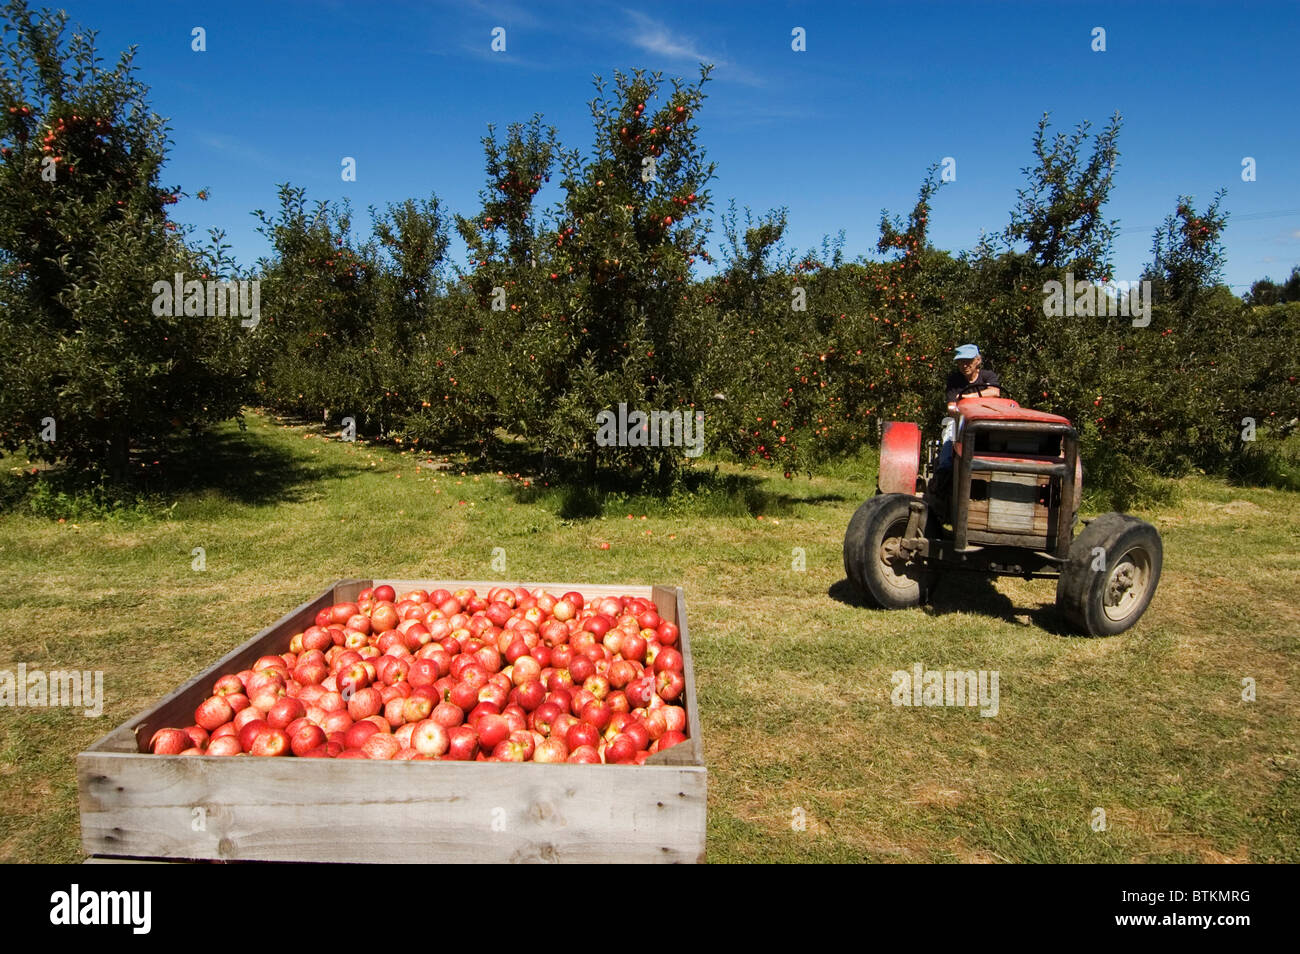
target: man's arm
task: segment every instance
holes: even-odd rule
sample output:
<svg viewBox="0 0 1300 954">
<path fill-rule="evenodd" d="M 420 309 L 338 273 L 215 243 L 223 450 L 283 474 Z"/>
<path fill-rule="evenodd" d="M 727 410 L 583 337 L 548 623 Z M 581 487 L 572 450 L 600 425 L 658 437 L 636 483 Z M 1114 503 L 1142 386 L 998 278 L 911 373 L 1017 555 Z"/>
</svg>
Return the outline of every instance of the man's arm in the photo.
<svg viewBox="0 0 1300 954">
<path fill-rule="evenodd" d="M 964 386 L 959 388 L 952 387 L 948 388 L 948 404 L 950 408 L 955 407 L 957 401 L 968 398 L 979 397 L 1001 397 L 1001 390 L 998 378 L 990 373 L 987 377 L 983 375 L 974 382 L 962 382 Z"/>
</svg>

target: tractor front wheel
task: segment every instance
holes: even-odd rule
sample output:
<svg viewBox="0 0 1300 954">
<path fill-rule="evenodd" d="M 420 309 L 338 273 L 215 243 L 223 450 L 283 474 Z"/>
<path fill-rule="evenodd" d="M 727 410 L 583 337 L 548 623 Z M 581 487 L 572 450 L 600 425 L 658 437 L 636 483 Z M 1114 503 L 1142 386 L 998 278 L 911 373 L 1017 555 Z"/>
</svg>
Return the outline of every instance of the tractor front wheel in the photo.
<svg viewBox="0 0 1300 954">
<path fill-rule="evenodd" d="M 908 562 L 898 555 L 897 545 L 906 532 L 909 518 L 909 504 L 917 498 L 904 494 L 882 494 L 869 499 L 858 508 L 847 529 L 843 551 L 845 571 L 849 580 L 879 608 L 896 609 L 917 606 L 925 599 L 934 581 L 934 573 L 915 562 Z"/>
<path fill-rule="evenodd" d="M 1162 567 L 1162 544 L 1157 530 L 1150 524 L 1120 513 L 1108 513 L 1090 522 L 1071 544 L 1069 559 L 1058 580 L 1056 602 L 1058 608 L 1078 631 L 1091 636 L 1113 635 L 1123 632 L 1135 624 L 1149 605 L 1158 584 Z"/>
</svg>

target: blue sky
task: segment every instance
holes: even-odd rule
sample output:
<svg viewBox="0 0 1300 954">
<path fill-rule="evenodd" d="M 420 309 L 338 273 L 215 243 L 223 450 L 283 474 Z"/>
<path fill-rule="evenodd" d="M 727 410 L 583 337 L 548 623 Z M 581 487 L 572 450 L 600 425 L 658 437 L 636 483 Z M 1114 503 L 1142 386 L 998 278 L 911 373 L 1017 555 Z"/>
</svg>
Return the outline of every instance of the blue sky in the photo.
<svg viewBox="0 0 1300 954">
<path fill-rule="evenodd" d="M 350 199 L 359 225 L 368 227 L 368 207 L 436 193 L 452 210 L 473 215 L 483 178 L 481 138 L 489 121 L 501 128 L 541 112 L 567 147 L 589 145 L 592 75 L 642 67 L 691 78 L 702 59 L 717 65 L 700 120 L 702 141 L 718 169 L 712 188 L 715 219 L 731 197 L 756 211 L 788 206 L 791 244 L 800 251 L 843 229 L 849 259 L 874 252 L 880 209 L 908 210 L 927 165 L 951 155 L 958 178 L 937 194 L 930 225 L 933 243 L 957 252 L 1005 226 L 1031 155 L 1031 136 L 1044 110 L 1062 132 L 1087 119 L 1099 130 L 1115 110 L 1123 115 L 1117 183 L 1107 210 L 1123 229 L 1115 246 L 1116 279 L 1135 278 L 1149 255 L 1152 230 L 1186 192 L 1202 207 L 1219 187 L 1227 188 L 1226 279 L 1239 294 L 1257 277 L 1283 278 L 1300 259 L 1300 137 L 1293 101 L 1300 5 L 1219 3 L 744 3 L 252 2 L 196 3 L 75 0 L 62 5 L 76 22 L 97 29 L 106 58 L 132 44 L 155 111 L 169 118 L 174 142 L 165 179 L 190 193 L 209 187 L 211 201 L 181 200 L 173 214 L 201 229 L 224 227 L 242 265 L 267 252 L 250 210 L 274 207 L 277 182 L 291 181 L 314 199 Z M 357 182 L 340 181 L 341 157 L 357 158 Z M 491 30 L 506 28 L 506 53 L 490 52 Z M 1257 161 L 1257 181 L 1242 182 L 1241 162 L 1248 155 Z M 806 29 L 807 52 L 791 51 L 791 29 Z M 191 29 L 207 31 L 207 52 L 191 51 Z M 1091 50 L 1093 27 L 1106 29 L 1106 52 Z M 558 198 L 554 184 L 539 196 L 546 204 Z"/>
</svg>

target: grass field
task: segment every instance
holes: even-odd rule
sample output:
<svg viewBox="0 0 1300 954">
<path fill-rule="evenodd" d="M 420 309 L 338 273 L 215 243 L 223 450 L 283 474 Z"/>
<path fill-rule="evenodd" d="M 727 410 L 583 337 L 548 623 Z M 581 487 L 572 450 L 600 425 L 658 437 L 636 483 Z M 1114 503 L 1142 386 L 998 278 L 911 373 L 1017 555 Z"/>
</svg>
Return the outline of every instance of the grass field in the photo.
<svg viewBox="0 0 1300 954">
<path fill-rule="evenodd" d="M 851 512 L 874 487 L 874 465 L 864 458 L 810 479 L 722 466 L 697 491 L 664 500 L 592 496 L 529 485 L 505 475 L 418 466 L 427 456 L 325 439 L 318 431 L 253 414 L 246 430 L 222 429 L 215 444 L 173 465 L 186 488 L 149 513 L 55 519 L 10 513 L 0 518 L 0 668 L 103 670 L 106 696 L 102 717 L 56 708 L 0 708 L 0 861 L 80 861 L 75 754 L 336 578 L 372 576 L 678 584 L 685 587 L 709 777 L 708 859 L 714 861 L 1300 862 L 1300 493 L 1239 487 L 1199 477 L 1182 481 L 1176 504 L 1137 514 L 1157 524 L 1165 544 L 1164 576 L 1152 606 L 1136 628 L 1118 637 L 1086 640 L 1067 633 L 1053 614 L 1054 583 L 951 577 L 926 609 L 883 614 L 858 606 L 844 581 L 839 548 Z M 998 670 L 1000 711 L 986 719 L 974 709 L 896 707 L 890 703 L 891 673 L 919 663 L 931 669 Z M 506 573 L 490 566 L 497 546 L 505 550 Z M 192 569 L 195 547 L 204 547 L 206 570 Z M 1243 679 L 1254 679 L 1255 701 L 1243 700 Z"/>
</svg>

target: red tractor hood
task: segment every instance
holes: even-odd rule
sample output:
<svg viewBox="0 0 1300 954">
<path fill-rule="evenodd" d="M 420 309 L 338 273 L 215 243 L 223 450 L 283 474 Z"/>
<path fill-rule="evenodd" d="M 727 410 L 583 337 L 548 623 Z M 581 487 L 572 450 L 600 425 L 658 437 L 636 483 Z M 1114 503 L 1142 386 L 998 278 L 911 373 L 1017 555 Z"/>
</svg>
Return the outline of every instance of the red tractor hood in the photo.
<svg viewBox="0 0 1300 954">
<path fill-rule="evenodd" d="M 969 398 L 958 403 L 958 412 L 966 422 L 991 421 L 1011 421 L 1041 424 L 1056 424 L 1070 426 L 1069 420 L 1061 416 L 1022 407 L 1014 400 L 1002 398 Z"/>
</svg>

